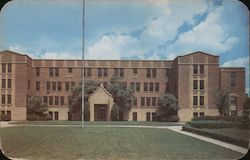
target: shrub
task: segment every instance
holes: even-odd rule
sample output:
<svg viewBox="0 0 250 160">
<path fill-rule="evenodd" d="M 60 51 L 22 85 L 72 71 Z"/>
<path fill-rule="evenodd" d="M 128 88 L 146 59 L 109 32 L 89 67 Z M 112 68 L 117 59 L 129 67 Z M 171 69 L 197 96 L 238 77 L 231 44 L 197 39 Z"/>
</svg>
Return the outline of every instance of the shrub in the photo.
<svg viewBox="0 0 250 160">
<path fill-rule="evenodd" d="M 223 134 L 209 132 L 203 131 L 199 129 L 195 128 L 192 127 L 187 124 L 183 126 L 183 130 L 186 131 L 194 133 L 205 136 L 220 140 L 226 142 L 234 144 L 240 146 L 247 148 L 248 148 L 249 144 L 249 141 L 242 139 L 238 139 L 225 135 L 221 135 Z"/>
<path fill-rule="evenodd" d="M 27 120 L 33 121 L 40 120 L 52 120 L 52 118 L 49 114 L 45 114 L 41 116 L 34 114 L 29 115 L 27 116 Z"/>
<path fill-rule="evenodd" d="M 202 120 L 198 121 L 193 121 L 186 123 L 195 128 L 225 128 L 238 127 L 242 124 L 239 122 L 234 122 L 218 120 Z"/>
<path fill-rule="evenodd" d="M 0 116 L 0 120 L 3 121 L 10 121 L 11 120 L 11 116 L 7 114 L 4 114 Z"/>
<path fill-rule="evenodd" d="M 167 117 L 163 117 L 159 118 L 159 121 L 162 122 L 178 122 L 179 121 L 179 117 L 176 115 L 172 115 L 174 116 Z"/>
<path fill-rule="evenodd" d="M 114 121 L 118 121 L 119 119 L 119 109 L 117 105 L 115 104 L 114 104 L 111 111 L 111 120 Z"/>
<path fill-rule="evenodd" d="M 204 116 L 200 117 L 195 117 L 191 120 L 193 121 L 208 120 L 219 120 L 228 121 L 237 122 L 241 121 L 242 116 Z"/>
</svg>

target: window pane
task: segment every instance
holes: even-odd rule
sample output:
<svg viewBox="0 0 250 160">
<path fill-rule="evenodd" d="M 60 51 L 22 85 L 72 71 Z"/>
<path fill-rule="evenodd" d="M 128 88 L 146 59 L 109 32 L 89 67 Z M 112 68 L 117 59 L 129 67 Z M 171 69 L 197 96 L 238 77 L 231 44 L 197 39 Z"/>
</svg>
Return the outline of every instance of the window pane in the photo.
<svg viewBox="0 0 250 160">
<path fill-rule="evenodd" d="M 2 88 L 6 88 L 6 80 L 4 79 L 2 79 Z"/>
<path fill-rule="evenodd" d="M 198 89 L 198 80 L 193 80 L 193 89 Z"/>
<path fill-rule="evenodd" d="M 59 68 L 55 68 L 55 76 L 59 76 Z"/>
<path fill-rule="evenodd" d="M 11 95 L 7 95 L 7 104 L 11 104 Z"/>
<path fill-rule="evenodd" d="M 193 96 L 193 105 L 198 105 L 198 97 L 197 96 Z"/>
<path fill-rule="evenodd" d="M 133 73 L 136 74 L 138 73 L 137 68 L 133 68 Z"/>
<path fill-rule="evenodd" d="M 235 72 L 231 72 L 230 79 L 231 83 L 231 87 L 234 87 L 236 83 L 236 77 Z"/>
<path fill-rule="evenodd" d="M 8 66 L 8 73 L 11 73 L 12 71 L 12 64 L 9 63 Z"/>
<path fill-rule="evenodd" d="M 198 74 L 198 65 L 196 64 L 194 65 L 193 66 L 193 74 Z"/>
<path fill-rule="evenodd" d="M 151 69 L 147 68 L 146 71 L 147 72 L 146 75 L 147 77 L 151 77 Z"/>
<path fill-rule="evenodd" d="M 6 64 L 4 62 L 2 65 L 2 73 L 6 73 Z"/>
<path fill-rule="evenodd" d="M 200 80 L 200 89 L 203 90 L 204 88 L 204 80 Z"/>
<path fill-rule="evenodd" d="M 153 83 L 154 82 L 150 82 L 149 85 L 150 91 L 153 91 L 153 86 L 154 88 Z"/>
<path fill-rule="evenodd" d="M 10 90 L 11 87 L 11 83 L 12 85 L 11 80 L 12 79 L 8 79 L 8 87 Z"/>
<path fill-rule="evenodd" d="M 148 91 L 148 83 L 145 82 L 144 85 L 144 91 Z"/>
<path fill-rule="evenodd" d="M 204 104 L 204 96 L 200 96 L 200 105 L 203 106 Z"/>
<path fill-rule="evenodd" d="M 157 77 L 157 72 L 156 68 L 154 68 L 152 69 L 153 75 L 151 76 L 156 77 Z"/>
<path fill-rule="evenodd" d="M 200 74 L 204 74 L 204 65 L 200 65 Z"/>
<path fill-rule="evenodd" d="M 49 74 L 52 78 L 53 74 L 53 68 L 49 68 Z"/>
</svg>

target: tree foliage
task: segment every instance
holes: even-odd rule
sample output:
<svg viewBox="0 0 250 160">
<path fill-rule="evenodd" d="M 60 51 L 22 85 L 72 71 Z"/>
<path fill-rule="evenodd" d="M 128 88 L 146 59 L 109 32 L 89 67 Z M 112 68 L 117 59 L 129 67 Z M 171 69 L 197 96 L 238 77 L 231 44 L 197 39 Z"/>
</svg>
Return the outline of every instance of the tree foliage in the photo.
<svg viewBox="0 0 250 160">
<path fill-rule="evenodd" d="M 119 120 L 127 120 L 128 116 L 127 116 L 129 111 L 131 110 L 132 104 L 133 95 L 134 91 L 127 88 L 121 80 L 122 79 L 118 78 L 112 77 L 111 80 L 110 85 L 108 85 L 108 90 L 112 95 L 114 99 L 114 101 L 117 107 L 118 107 L 119 113 L 120 114 L 123 116 L 119 118 L 121 119 Z"/>
<path fill-rule="evenodd" d="M 250 128 L 250 116 L 249 118 L 250 114 L 250 98 L 247 98 L 245 102 L 244 101 L 243 109 L 243 113 L 241 123 L 242 121 L 242 127 L 248 129 Z"/>
<path fill-rule="evenodd" d="M 177 115 L 178 107 L 178 102 L 176 98 L 173 94 L 170 94 L 162 93 L 159 99 L 159 108 L 157 110 L 157 115 L 161 121 L 161 119 L 167 119 L 171 117 L 172 116 Z"/>
<path fill-rule="evenodd" d="M 114 104 L 111 111 L 111 119 L 112 121 L 116 121 L 119 120 L 119 109 L 117 105 L 115 104 Z"/>
<path fill-rule="evenodd" d="M 69 106 L 71 114 L 72 113 L 81 113 L 82 107 L 82 83 L 78 83 L 80 84 L 73 88 L 72 93 L 71 102 Z M 84 85 L 84 107 L 84 113 L 85 119 L 89 120 L 89 100 L 88 102 L 91 93 L 92 94 L 98 87 L 99 85 L 99 83 L 91 80 L 87 81 L 86 81 Z"/>
<path fill-rule="evenodd" d="M 32 96 L 29 100 L 27 106 L 27 113 L 28 117 L 32 117 L 38 120 L 41 119 L 39 120 L 46 119 L 50 119 L 49 117 L 47 104 L 43 103 L 42 98 L 38 96 Z"/>
<path fill-rule="evenodd" d="M 229 93 L 225 90 L 221 90 L 223 89 L 214 91 L 213 96 L 214 94 L 214 101 L 215 99 L 214 103 L 217 107 L 220 114 L 220 115 L 224 115 L 225 116 L 229 114 Z"/>
</svg>

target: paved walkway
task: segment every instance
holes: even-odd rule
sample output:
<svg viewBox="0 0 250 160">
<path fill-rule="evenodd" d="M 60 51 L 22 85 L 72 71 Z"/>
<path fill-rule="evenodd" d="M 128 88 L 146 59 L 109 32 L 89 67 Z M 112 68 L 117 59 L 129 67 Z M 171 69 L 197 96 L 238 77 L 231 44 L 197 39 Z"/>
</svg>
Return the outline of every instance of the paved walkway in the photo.
<svg viewBox="0 0 250 160">
<path fill-rule="evenodd" d="M 171 130 L 182 134 L 208 142 L 231 150 L 245 154 L 247 153 L 248 149 L 238 146 L 224 142 L 211 138 L 203 136 L 196 134 L 190 132 L 182 131 L 182 126 L 146 126 L 128 125 L 85 125 L 85 127 L 110 127 L 129 128 L 152 128 L 165 129 L 169 129 Z M 0 127 L 4 127 L 21 126 L 34 126 L 45 127 L 43 126 L 50 127 L 79 127 L 79 125 L 27 125 L 24 124 L 20 125 L 14 124 L 10 124 L 7 122 L 0 122 Z M 18 160 L 17 158 L 16 160 Z"/>
</svg>

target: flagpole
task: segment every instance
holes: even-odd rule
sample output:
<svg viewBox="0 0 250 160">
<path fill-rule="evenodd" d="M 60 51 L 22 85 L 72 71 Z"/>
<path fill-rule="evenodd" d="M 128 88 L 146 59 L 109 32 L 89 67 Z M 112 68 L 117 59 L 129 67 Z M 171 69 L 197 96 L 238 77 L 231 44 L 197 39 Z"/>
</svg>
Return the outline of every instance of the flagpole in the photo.
<svg viewBox="0 0 250 160">
<path fill-rule="evenodd" d="M 84 38 L 85 26 L 85 0 L 83 0 L 83 23 L 82 38 L 82 116 L 81 114 L 82 118 L 81 123 L 82 129 L 84 126 L 84 107 L 85 109 L 84 102 L 84 74 L 85 64 L 84 57 L 85 59 L 84 54 L 85 48 L 84 44 L 85 36 Z"/>
</svg>

